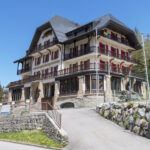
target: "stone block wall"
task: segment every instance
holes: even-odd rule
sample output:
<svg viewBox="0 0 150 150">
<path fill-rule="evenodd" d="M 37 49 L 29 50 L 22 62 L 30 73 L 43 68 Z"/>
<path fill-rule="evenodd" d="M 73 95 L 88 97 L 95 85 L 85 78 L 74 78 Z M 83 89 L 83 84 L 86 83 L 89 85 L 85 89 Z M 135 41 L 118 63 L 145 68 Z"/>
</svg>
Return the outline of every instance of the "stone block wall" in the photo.
<svg viewBox="0 0 150 150">
<path fill-rule="evenodd" d="M 142 136 L 146 137 L 150 139 L 150 103 L 146 103 L 144 102 L 140 103 L 134 102 L 136 103 L 106 103 L 102 104 L 96 108 L 96 110 L 99 114 L 107 119 L 108 119 L 116 123 L 122 127 L 126 128 L 124 129 L 129 129 L 130 131 L 135 133 L 141 136 Z"/>
<path fill-rule="evenodd" d="M 68 141 L 68 138 L 66 132 L 62 129 L 58 128 L 58 127 L 54 122 L 48 115 L 48 114 L 44 112 L 41 112 L 37 113 L 26 113 L 22 115 L 21 114 L 9 115 L 0 115 L 0 133 L 7 132 L 16 132 L 24 130 L 41 130 L 49 137 L 53 139 L 54 139 L 59 142 L 63 142 Z"/>
</svg>

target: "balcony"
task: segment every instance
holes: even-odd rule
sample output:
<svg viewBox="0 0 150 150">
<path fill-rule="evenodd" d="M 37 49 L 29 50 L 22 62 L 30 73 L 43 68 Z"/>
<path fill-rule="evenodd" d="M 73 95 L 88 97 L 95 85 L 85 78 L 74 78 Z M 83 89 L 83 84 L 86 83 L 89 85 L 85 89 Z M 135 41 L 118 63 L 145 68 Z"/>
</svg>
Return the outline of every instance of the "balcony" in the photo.
<svg viewBox="0 0 150 150">
<path fill-rule="evenodd" d="M 94 46 L 92 46 L 87 49 L 85 49 L 79 50 L 71 54 L 65 54 L 64 59 L 65 61 L 71 59 L 82 56 L 88 54 L 95 52 L 96 54 L 96 47 Z M 109 50 L 107 50 L 103 48 L 98 47 L 98 53 L 104 54 L 104 55 L 108 56 L 108 53 L 110 57 L 112 57 L 123 60 L 134 63 L 136 63 L 134 59 L 130 58 L 129 56 L 125 56 L 120 54 L 118 54 L 114 52 L 113 53 Z"/>
<path fill-rule="evenodd" d="M 112 57 L 123 60 L 134 63 L 136 63 L 135 59 L 131 58 L 128 56 L 123 55 L 116 53 L 118 52 L 113 52 L 109 50 L 107 50 L 104 48 L 98 48 L 98 52 L 107 56 L 110 55 L 108 56 Z"/>
<path fill-rule="evenodd" d="M 18 69 L 17 71 L 17 75 L 18 75 L 29 72 L 30 70 L 31 72 L 31 67 L 29 67 L 22 69 Z"/>
<path fill-rule="evenodd" d="M 100 32 L 99 35 L 107 38 L 115 41 L 125 45 L 130 46 L 130 45 L 128 41 L 129 40 L 126 40 L 122 38 L 118 38 L 117 36 L 106 33 L 102 32 Z"/>
<path fill-rule="evenodd" d="M 91 46 L 93 47 L 89 47 L 89 48 L 76 51 L 75 51 L 71 54 L 65 54 L 64 59 L 65 60 L 67 60 L 78 57 L 88 54 L 93 53 L 91 52 L 96 52 L 96 50 L 95 46 Z"/>
<path fill-rule="evenodd" d="M 50 47 L 56 44 L 58 44 L 57 40 L 55 38 L 51 43 L 50 41 L 45 44 L 36 46 L 34 48 L 27 52 L 29 54 L 30 52 L 30 54 L 38 52 L 40 52 L 40 51 Z"/>
<path fill-rule="evenodd" d="M 71 75 L 77 75 L 84 74 L 88 72 L 96 72 L 96 64 L 94 63 L 90 63 L 92 64 L 84 65 L 86 64 L 82 65 L 79 65 L 75 67 L 69 68 L 64 69 L 59 71 L 53 72 L 46 74 L 42 74 L 31 76 L 26 79 L 20 80 L 15 82 L 11 82 L 9 86 L 7 87 L 10 87 L 22 85 L 26 83 L 38 80 L 48 79 L 55 78 L 63 77 Z M 107 74 L 110 72 L 110 74 L 128 76 L 137 77 L 142 79 L 146 78 L 143 75 L 143 73 L 138 73 L 133 71 L 132 70 L 130 74 L 128 70 L 129 69 L 124 68 L 124 69 L 116 67 L 112 68 L 113 67 L 107 67 L 107 65 L 105 64 L 98 64 L 98 73 L 102 73 Z"/>
</svg>

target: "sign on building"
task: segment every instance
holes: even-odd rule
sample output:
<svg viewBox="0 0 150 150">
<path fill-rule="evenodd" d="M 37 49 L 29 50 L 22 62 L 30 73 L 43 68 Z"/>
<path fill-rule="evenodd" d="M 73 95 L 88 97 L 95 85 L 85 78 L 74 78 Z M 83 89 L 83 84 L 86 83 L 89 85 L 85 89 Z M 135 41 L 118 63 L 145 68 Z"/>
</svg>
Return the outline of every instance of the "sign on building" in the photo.
<svg viewBox="0 0 150 150">
<path fill-rule="evenodd" d="M 3 114 L 10 114 L 11 106 L 12 105 L 2 105 L 1 112 L 0 113 Z"/>
</svg>

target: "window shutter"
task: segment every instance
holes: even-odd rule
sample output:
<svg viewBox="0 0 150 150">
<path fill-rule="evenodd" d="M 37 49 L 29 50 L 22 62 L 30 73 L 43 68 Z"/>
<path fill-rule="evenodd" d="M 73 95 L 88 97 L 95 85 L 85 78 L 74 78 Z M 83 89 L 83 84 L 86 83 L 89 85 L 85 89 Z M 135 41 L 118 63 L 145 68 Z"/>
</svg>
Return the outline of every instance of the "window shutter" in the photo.
<svg viewBox="0 0 150 150">
<path fill-rule="evenodd" d="M 72 71 L 72 64 L 70 64 L 69 68 L 70 74 Z"/>
<path fill-rule="evenodd" d="M 76 46 L 76 56 L 78 56 L 78 46 Z"/>
<path fill-rule="evenodd" d="M 108 45 L 106 45 L 106 52 L 108 55 Z"/>
<path fill-rule="evenodd" d="M 119 49 L 117 47 L 117 57 L 119 57 Z"/>
<path fill-rule="evenodd" d="M 113 47 L 111 47 L 111 56 L 113 56 Z"/>
<path fill-rule="evenodd" d="M 104 61 L 100 60 L 100 70 L 103 70 L 103 62 Z"/>
<path fill-rule="evenodd" d="M 78 63 L 76 63 L 75 67 L 76 65 L 76 71 L 78 71 Z"/>
<path fill-rule="evenodd" d="M 83 61 L 81 61 L 80 64 L 80 70 L 83 70 Z"/>
<path fill-rule="evenodd" d="M 87 62 L 87 69 L 90 69 L 90 59 L 88 59 Z"/>
</svg>

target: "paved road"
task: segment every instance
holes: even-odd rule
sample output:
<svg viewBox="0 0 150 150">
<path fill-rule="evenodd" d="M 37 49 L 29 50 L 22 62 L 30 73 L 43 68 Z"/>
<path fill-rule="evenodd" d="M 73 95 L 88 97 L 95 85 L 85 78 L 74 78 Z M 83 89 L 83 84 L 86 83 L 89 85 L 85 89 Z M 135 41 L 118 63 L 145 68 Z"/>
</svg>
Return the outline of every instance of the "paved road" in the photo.
<svg viewBox="0 0 150 150">
<path fill-rule="evenodd" d="M 92 109 L 84 108 L 82 109 L 68 109 L 60 110 L 61 113 L 62 111 L 63 117 L 63 128 L 68 132 L 70 143 L 65 149 L 66 150 L 150 150 L 150 140 L 136 135 L 130 132 L 125 130 L 112 122 L 101 117 Z"/>
<path fill-rule="evenodd" d="M 0 141 L 0 150 L 45 150 L 47 149 L 43 148 L 31 146 L 18 144 L 13 143 L 5 142 Z"/>
</svg>

